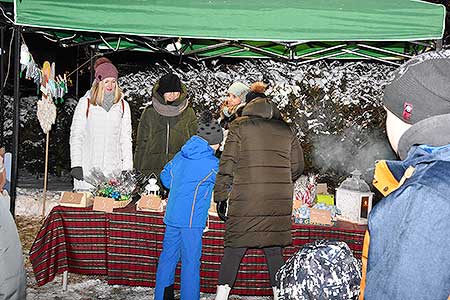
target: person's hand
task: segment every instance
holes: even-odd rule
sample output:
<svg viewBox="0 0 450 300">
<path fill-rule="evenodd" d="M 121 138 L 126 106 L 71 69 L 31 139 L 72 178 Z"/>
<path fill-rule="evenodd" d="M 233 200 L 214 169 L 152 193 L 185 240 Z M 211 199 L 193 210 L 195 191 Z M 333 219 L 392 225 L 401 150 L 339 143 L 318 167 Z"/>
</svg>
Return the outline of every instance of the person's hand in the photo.
<svg viewBox="0 0 450 300">
<path fill-rule="evenodd" d="M 227 221 L 228 217 L 226 216 L 227 206 L 227 201 L 222 201 L 217 203 L 217 207 L 216 208 L 219 218 L 225 222 Z"/>
<path fill-rule="evenodd" d="M 83 180 L 83 171 L 82 167 L 74 167 L 72 168 L 70 173 L 72 177 L 78 180 Z"/>
</svg>

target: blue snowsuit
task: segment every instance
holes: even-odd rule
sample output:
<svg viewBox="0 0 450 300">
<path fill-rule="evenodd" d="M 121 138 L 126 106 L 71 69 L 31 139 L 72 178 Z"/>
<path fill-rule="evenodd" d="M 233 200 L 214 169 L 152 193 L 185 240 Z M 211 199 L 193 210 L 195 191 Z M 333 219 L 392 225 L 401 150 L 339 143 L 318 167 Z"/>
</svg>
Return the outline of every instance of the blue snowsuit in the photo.
<svg viewBox="0 0 450 300">
<path fill-rule="evenodd" d="M 202 234 L 205 227 L 212 194 L 220 161 L 214 155 L 214 151 L 205 139 L 198 136 L 192 136 L 182 148 L 164 168 L 160 176 L 162 184 L 170 190 L 164 221 L 166 225 L 162 251 L 159 258 L 156 277 L 155 300 L 162 300 L 164 296 L 164 289 L 173 285 L 176 267 L 181 257 L 181 300 L 194 300 L 200 298 L 200 268 L 202 248 Z"/>
<path fill-rule="evenodd" d="M 411 299 L 420 300 L 446 300 L 450 293 L 450 145 L 439 147 L 431 147 L 422 145 L 413 147 L 404 161 L 387 161 L 389 170 L 398 182 L 409 166 L 416 168 L 411 177 L 374 207 L 369 217 L 370 244 L 364 300 L 375 300 Z"/>
</svg>

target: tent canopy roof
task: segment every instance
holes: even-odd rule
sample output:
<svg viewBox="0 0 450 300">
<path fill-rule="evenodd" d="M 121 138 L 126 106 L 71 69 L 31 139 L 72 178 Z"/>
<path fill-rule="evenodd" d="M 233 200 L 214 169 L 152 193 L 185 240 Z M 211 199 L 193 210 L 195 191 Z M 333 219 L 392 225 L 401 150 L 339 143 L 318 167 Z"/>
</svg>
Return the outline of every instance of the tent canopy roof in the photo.
<svg viewBox="0 0 450 300">
<path fill-rule="evenodd" d="M 15 0 L 15 22 L 19 25 L 79 31 L 90 31 L 117 34 L 126 34 L 148 36 L 165 36 L 208 39 L 268 41 L 288 42 L 293 41 L 410 41 L 439 39 L 443 36 L 445 13 L 444 6 L 419 1 L 403 0 L 334 0 L 282 0 L 278 1 L 202 0 L 165 1 L 157 0 L 76 0 Z"/>
</svg>

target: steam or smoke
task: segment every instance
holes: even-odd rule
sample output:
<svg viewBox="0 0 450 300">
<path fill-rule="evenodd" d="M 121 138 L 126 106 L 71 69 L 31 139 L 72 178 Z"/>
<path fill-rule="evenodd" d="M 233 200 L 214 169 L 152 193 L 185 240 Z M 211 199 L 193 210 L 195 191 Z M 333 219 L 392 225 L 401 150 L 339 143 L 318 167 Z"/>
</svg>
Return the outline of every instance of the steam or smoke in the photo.
<svg viewBox="0 0 450 300">
<path fill-rule="evenodd" d="M 377 160 L 388 159 L 395 159 L 395 155 L 391 148 L 383 130 L 381 128 L 372 130 L 371 132 L 360 132 L 354 128 L 349 128 L 341 135 L 323 135 L 317 136 L 313 139 L 312 156 L 315 166 L 321 174 L 333 173 L 339 176 L 343 176 L 347 177 L 353 170 L 357 169 L 361 171 L 365 180 L 370 182 L 373 177 L 374 166 Z"/>
</svg>

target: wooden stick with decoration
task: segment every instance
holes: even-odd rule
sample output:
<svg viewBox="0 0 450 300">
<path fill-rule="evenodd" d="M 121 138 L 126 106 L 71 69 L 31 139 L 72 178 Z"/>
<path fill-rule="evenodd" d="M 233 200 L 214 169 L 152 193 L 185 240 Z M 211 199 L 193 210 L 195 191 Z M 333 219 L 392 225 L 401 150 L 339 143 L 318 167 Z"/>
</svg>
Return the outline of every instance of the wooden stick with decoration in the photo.
<svg viewBox="0 0 450 300">
<path fill-rule="evenodd" d="M 45 61 L 42 70 L 42 75 L 41 89 L 42 95 L 41 99 L 37 102 L 37 116 L 42 129 L 46 136 L 45 162 L 44 181 L 43 201 L 42 210 L 42 216 L 45 216 L 46 196 L 47 186 L 48 164 L 49 140 L 49 133 L 51 129 L 52 124 L 54 124 L 56 119 L 56 107 L 52 100 L 52 96 L 50 90 L 49 81 L 53 79 L 52 76 L 54 76 L 54 66 L 52 68 L 49 62 Z"/>
</svg>

